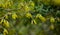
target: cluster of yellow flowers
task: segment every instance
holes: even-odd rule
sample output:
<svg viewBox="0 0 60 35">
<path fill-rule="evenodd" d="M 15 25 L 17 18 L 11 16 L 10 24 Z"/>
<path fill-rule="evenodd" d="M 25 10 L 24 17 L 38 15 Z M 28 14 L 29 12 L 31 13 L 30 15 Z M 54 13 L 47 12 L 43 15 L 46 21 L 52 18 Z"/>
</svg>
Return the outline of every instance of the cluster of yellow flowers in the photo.
<svg viewBox="0 0 60 35">
<path fill-rule="evenodd" d="M 48 19 L 44 17 L 40 14 L 38 14 L 37 13 L 36 18 L 39 18 L 42 22 L 46 22 Z M 52 23 L 54 23 L 55 22 L 55 18 L 53 17 L 49 17 L 49 21 Z M 31 13 L 26 13 L 26 17 L 28 18 L 32 18 L 32 17 Z M 34 21 L 35 23 L 35 20 Z"/>
<path fill-rule="evenodd" d="M 54 24 L 53 23 L 55 22 L 55 18 L 54 17 L 50 17 L 49 20 L 51 23 L 50 28 L 49 26 L 50 30 L 53 30 L 54 28 Z M 47 20 L 47 18 L 43 17 L 41 14 L 37 14 L 36 18 L 39 18 L 42 22 L 46 22 Z"/>
<path fill-rule="evenodd" d="M 1 18 L 0 25 L 1 25 L 4 27 L 3 30 L 4 28 L 3 35 L 8 35 L 8 30 L 6 29 L 10 28 L 10 23 L 5 19 L 8 19 L 8 15 L 3 16 L 6 18 L 2 19 Z M 17 17 L 17 15 L 18 14 L 15 13 L 11 14 L 12 19 L 14 19 L 14 21 Z"/>
<path fill-rule="evenodd" d="M 43 17 L 41 14 L 37 14 L 36 17 L 37 18 L 39 18 L 42 22 L 46 22 L 47 18 Z M 51 23 L 54 23 L 55 22 L 55 18 L 54 17 L 50 17 L 49 19 Z"/>
<path fill-rule="evenodd" d="M 3 20 L 3 26 L 7 28 L 11 27 L 10 26 L 9 22 L 7 20 Z"/>
<path fill-rule="evenodd" d="M 4 29 L 3 31 L 3 35 L 7 35 L 8 34 L 8 30 L 5 28 L 9 28 L 10 26 L 9 22 L 7 20 L 3 19 L 1 19 L 0 24 L 5 27 L 2 29 Z"/>
<path fill-rule="evenodd" d="M 29 2 L 30 10 L 33 10 L 35 6 L 35 3 L 32 1 Z"/>
<path fill-rule="evenodd" d="M 11 16 L 10 16 L 13 20 L 16 20 L 17 19 L 18 20 L 17 18 L 19 18 L 20 21 L 21 18 L 19 17 L 23 12 L 25 15 L 23 17 L 25 17 L 29 19 L 31 18 L 31 24 L 37 24 L 37 17 L 39 20 L 38 21 L 41 21 L 42 23 L 45 23 L 48 21 L 52 24 L 49 26 L 49 29 L 53 30 L 54 29 L 54 24 L 56 20 L 53 16 L 50 16 L 48 17 L 49 19 L 46 18 L 46 17 L 43 16 L 42 14 L 38 14 L 36 15 L 35 13 L 32 16 L 31 11 L 35 12 L 34 6 L 35 7 L 35 2 L 32 1 L 29 1 L 29 2 L 17 2 L 16 4 L 17 4 L 17 6 L 14 6 L 15 4 L 13 5 L 13 1 L 12 0 L 0 0 L 1 3 L 0 3 L 0 7 L 4 8 L 5 9 L 5 8 L 8 8 L 12 6 L 13 9 L 12 10 L 14 10 L 14 7 L 19 10 L 16 10 L 17 12 L 12 12 Z M 8 32 L 7 28 L 10 28 L 10 24 L 8 20 L 9 16 L 7 15 L 3 19 L 1 19 L 1 21 L 0 21 L 0 25 L 2 25 L 4 27 L 4 31 L 3 32 L 4 35 L 10 34 L 9 33 L 12 34 L 12 33 L 15 33 L 15 30 L 13 29 L 13 30 L 10 30 L 10 32 Z M 60 0 L 45 0 L 43 1 L 44 4 L 49 5 L 51 1 L 52 4 L 54 4 L 54 5 L 60 5 Z M 60 22 L 60 18 L 57 19 Z M 24 22 L 22 21 L 21 23 Z M 38 7 L 39 5 L 37 6 Z M 19 0 L 19 1 L 21 1 Z M 22 11 L 22 10 L 24 10 Z M 18 12 L 18 11 L 20 11 Z M 18 15 L 18 14 L 20 14 Z M 12 5 L 13 5 L 13 6 Z M 20 9 L 21 8 L 21 9 Z M 23 11 L 24 11 L 24 12 Z M 36 20 L 35 20 L 36 19 Z M 17 21 L 16 21 L 17 22 Z M 11 32 L 12 31 L 12 32 Z"/>
<path fill-rule="evenodd" d="M 28 12 L 33 9 L 34 9 L 35 4 L 32 2 L 29 3 L 24 6 L 24 10 L 27 12 Z"/>
<path fill-rule="evenodd" d="M 1 1 L 0 6 L 0 7 L 7 8 L 11 6 L 12 6 L 13 2 L 8 0 L 1 0 L 0 3 Z"/>
<path fill-rule="evenodd" d="M 25 12 L 28 12 L 34 9 L 35 3 L 31 1 L 32 2 L 27 2 L 23 3 L 23 2 L 18 3 L 18 8 L 22 8 Z"/>
<path fill-rule="evenodd" d="M 1 23 L 5 28 L 9 28 L 10 26 L 8 21 L 4 19 L 1 19 L 0 25 Z"/>
</svg>

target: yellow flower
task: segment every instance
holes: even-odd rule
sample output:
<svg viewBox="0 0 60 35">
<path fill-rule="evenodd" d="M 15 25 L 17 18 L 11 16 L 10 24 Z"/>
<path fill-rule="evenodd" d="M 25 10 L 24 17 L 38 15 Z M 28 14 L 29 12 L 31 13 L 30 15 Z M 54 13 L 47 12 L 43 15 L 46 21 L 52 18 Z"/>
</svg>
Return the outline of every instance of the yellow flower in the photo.
<svg viewBox="0 0 60 35">
<path fill-rule="evenodd" d="M 42 14 L 38 14 L 37 13 L 36 18 L 40 18 L 38 17 Z"/>
<path fill-rule="evenodd" d="M 33 17 L 32 16 L 30 13 L 26 13 L 26 17 L 29 18 Z"/>
<path fill-rule="evenodd" d="M 7 29 L 4 29 L 3 34 L 5 35 L 9 34 L 8 33 Z"/>
<path fill-rule="evenodd" d="M 4 22 L 3 25 L 4 26 L 7 28 L 11 27 L 10 26 L 8 21 L 6 20 L 2 21 Z"/>
<path fill-rule="evenodd" d="M 24 8 L 27 13 L 30 9 L 27 4 L 26 6 L 25 4 Z"/>
<path fill-rule="evenodd" d="M 46 18 L 43 17 L 39 19 L 43 22 L 46 22 Z"/>
<path fill-rule="evenodd" d="M 33 8 L 35 6 L 34 2 L 31 2 L 30 4 Z"/>
<path fill-rule="evenodd" d="M 31 24 L 37 24 L 36 20 L 32 19 L 34 20 L 31 20 Z"/>
<path fill-rule="evenodd" d="M 34 24 L 36 24 L 38 23 L 34 20 L 33 19 Z"/>
<path fill-rule="evenodd" d="M 0 24 L 2 24 L 3 20 L 2 18 Z"/>
<path fill-rule="evenodd" d="M 50 17 L 50 22 L 53 23 L 55 22 L 55 18 L 54 17 Z"/>
<path fill-rule="evenodd" d="M 17 18 L 17 14 L 15 13 L 13 13 L 12 16 L 13 19 L 16 19 Z"/>
<path fill-rule="evenodd" d="M 42 22 L 46 22 L 46 18 L 41 15 L 42 14 L 37 14 L 36 18 L 39 18 Z"/>
<path fill-rule="evenodd" d="M 12 6 L 13 2 L 11 1 L 6 1 L 4 5 L 5 5 L 5 8 L 7 8 L 11 6 Z"/>
</svg>

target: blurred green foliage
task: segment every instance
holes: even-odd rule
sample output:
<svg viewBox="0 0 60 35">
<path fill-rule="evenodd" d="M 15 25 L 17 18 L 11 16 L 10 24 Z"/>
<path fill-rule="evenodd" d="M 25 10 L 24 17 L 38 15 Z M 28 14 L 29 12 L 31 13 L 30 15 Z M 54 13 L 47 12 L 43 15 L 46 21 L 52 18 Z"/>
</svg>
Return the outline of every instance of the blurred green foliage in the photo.
<svg viewBox="0 0 60 35">
<path fill-rule="evenodd" d="M 59 1 L 57 4 L 56 0 L 55 1 L 53 0 L 53 3 L 52 0 L 0 0 L 0 35 L 59 35 L 60 33 L 60 7 L 58 6 L 60 1 L 58 0 Z M 56 6 L 55 4 L 56 2 Z M 52 3 L 54 4 L 51 4 Z"/>
</svg>

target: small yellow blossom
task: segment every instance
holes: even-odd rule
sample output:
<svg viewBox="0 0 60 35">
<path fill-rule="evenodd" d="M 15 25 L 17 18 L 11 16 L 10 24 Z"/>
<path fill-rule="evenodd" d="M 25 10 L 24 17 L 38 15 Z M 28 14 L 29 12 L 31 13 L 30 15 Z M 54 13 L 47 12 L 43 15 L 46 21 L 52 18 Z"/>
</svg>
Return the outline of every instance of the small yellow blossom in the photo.
<svg viewBox="0 0 60 35">
<path fill-rule="evenodd" d="M 27 13 L 30 9 L 27 4 L 26 6 L 25 4 L 24 8 Z"/>
<path fill-rule="evenodd" d="M 29 13 L 26 13 L 26 17 L 31 18 L 33 16 Z"/>
<path fill-rule="evenodd" d="M 5 35 L 9 34 L 8 33 L 7 29 L 4 29 L 3 34 Z"/>
<path fill-rule="evenodd" d="M 38 23 L 34 20 L 33 19 L 34 24 L 36 24 Z"/>
<path fill-rule="evenodd" d="M 11 27 L 10 26 L 8 21 L 6 20 L 2 21 L 4 22 L 3 25 L 4 26 L 7 28 Z"/>
<path fill-rule="evenodd" d="M 36 20 L 33 19 L 31 22 L 31 24 L 37 24 Z"/>
<path fill-rule="evenodd" d="M 2 24 L 3 20 L 2 18 L 0 24 Z"/>
<path fill-rule="evenodd" d="M 13 19 L 16 19 L 17 18 L 17 14 L 15 13 L 13 13 L 12 16 Z"/>
<path fill-rule="evenodd" d="M 33 8 L 35 6 L 34 2 L 31 2 L 30 4 Z"/>
<path fill-rule="evenodd" d="M 42 22 L 46 22 L 46 18 L 41 15 L 42 14 L 37 14 L 36 18 L 39 18 Z"/>
<path fill-rule="evenodd" d="M 55 22 L 55 18 L 53 17 L 51 17 L 50 20 L 51 23 L 54 23 Z"/>
</svg>

